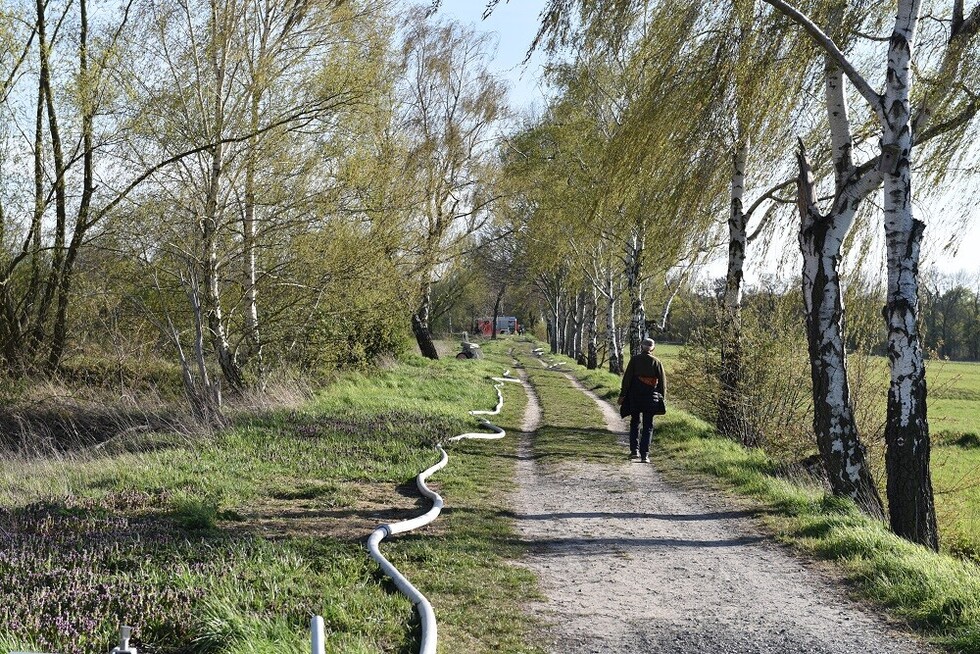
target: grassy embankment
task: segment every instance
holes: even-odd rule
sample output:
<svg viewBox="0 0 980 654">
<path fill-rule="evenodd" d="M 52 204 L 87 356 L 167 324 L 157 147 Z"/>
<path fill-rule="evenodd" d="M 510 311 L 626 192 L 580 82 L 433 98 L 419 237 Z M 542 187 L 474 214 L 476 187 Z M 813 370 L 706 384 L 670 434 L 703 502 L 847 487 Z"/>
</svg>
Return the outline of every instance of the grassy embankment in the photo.
<svg viewBox="0 0 980 654">
<path fill-rule="evenodd" d="M 653 454 L 660 469 L 705 475 L 718 485 L 758 505 L 765 522 L 782 539 L 814 555 L 835 561 L 854 584 L 855 592 L 883 605 L 896 617 L 903 620 L 953 652 L 980 652 L 980 567 L 974 562 L 931 552 L 895 537 L 881 524 L 862 516 L 851 503 L 826 496 L 820 488 L 778 475 L 776 465 L 759 450 L 748 450 L 717 436 L 710 426 L 672 406 L 670 413 L 658 423 Z M 930 383 L 933 390 L 931 411 L 933 430 L 962 431 L 973 424 L 970 416 L 980 414 L 980 368 L 970 364 L 943 364 Z M 948 530 L 953 502 L 963 503 L 976 519 L 977 450 L 952 444 L 949 434 L 936 449 L 935 485 L 939 491 L 936 499 Z M 566 360 L 568 369 L 586 386 L 611 401 L 618 394 L 619 378 L 603 371 L 588 371 Z M 669 373 L 676 360 L 677 348 L 658 346 L 657 352 Z M 973 438 L 961 434 L 955 438 L 969 445 Z M 979 400 L 972 408 L 966 399 L 975 397 Z"/>
<path fill-rule="evenodd" d="M 953 552 L 970 556 L 980 562 L 980 363 L 952 362 L 929 362 L 927 368 L 929 395 L 929 423 L 933 434 L 932 473 L 936 496 L 937 514 L 944 540 L 943 547 Z"/>
<path fill-rule="evenodd" d="M 135 645 L 148 654 L 186 652 L 308 652 L 308 624 L 313 613 L 326 618 L 328 652 L 416 652 L 419 627 L 410 603 L 383 577 L 362 547 L 366 536 L 379 524 L 411 517 L 428 508 L 415 489 L 414 475 L 437 460 L 433 442 L 476 427 L 466 410 L 493 407 L 496 397 L 488 377 L 500 374 L 510 361 L 500 345 L 487 360 L 428 362 L 415 357 L 371 376 L 349 375 L 332 385 L 303 410 L 240 420 L 233 428 L 188 445 L 114 455 L 79 454 L 57 460 L 0 460 L 0 651 L 19 649 L 73 653 L 106 651 L 120 622 L 135 625 Z M 523 551 L 501 506 L 500 495 L 511 483 L 516 442 L 510 438 L 499 441 L 468 441 L 450 447 L 450 464 L 428 482 L 446 498 L 447 508 L 433 526 L 382 543 L 383 553 L 431 599 L 438 615 L 441 652 L 539 652 L 526 642 L 530 624 L 519 606 L 537 593 L 531 574 L 508 563 Z M 508 384 L 504 411 L 495 421 L 508 430 L 518 426 L 526 400 L 521 388 Z"/>
</svg>

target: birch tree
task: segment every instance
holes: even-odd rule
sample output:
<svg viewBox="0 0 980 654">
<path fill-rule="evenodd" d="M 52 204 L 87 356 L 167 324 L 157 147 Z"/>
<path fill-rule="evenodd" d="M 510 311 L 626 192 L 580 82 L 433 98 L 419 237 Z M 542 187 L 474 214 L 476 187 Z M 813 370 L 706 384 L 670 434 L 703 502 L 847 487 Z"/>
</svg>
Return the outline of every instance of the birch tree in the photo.
<svg viewBox="0 0 980 654">
<path fill-rule="evenodd" d="M 488 38 L 458 24 L 427 18 L 424 11 L 418 10 L 409 14 L 403 53 L 405 84 L 402 116 L 405 133 L 409 141 L 409 153 L 405 173 L 413 185 L 416 201 L 411 218 L 414 236 L 407 261 L 417 285 L 417 307 L 412 316 L 412 329 L 422 355 L 434 359 L 439 357 L 432 340 L 430 321 L 432 285 L 442 266 L 460 255 L 462 245 L 490 221 L 489 208 L 496 199 L 495 180 L 494 142 L 499 124 L 506 117 L 505 90 L 504 84 L 489 72 L 490 45 Z"/>
<path fill-rule="evenodd" d="M 117 153 L 112 132 L 126 130 L 118 117 L 112 80 L 121 35 L 128 27 L 130 3 L 105 18 L 93 44 L 87 0 L 80 0 L 79 5 L 36 2 L 31 16 L 21 17 L 29 28 L 17 34 L 20 39 L 2 88 L 5 101 L 14 93 L 34 99 L 32 116 L 19 114 L 19 103 L 9 104 L 8 124 L 15 129 L 7 133 L 6 150 L 30 152 L 33 177 L 29 182 L 9 167 L 13 160 L 4 160 L 6 191 L 18 199 L 13 206 L 30 207 L 27 232 L 19 232 L 9 210 L 0 209 L 0 231 L 7 238 L 21 243 L 0 259 L 0 339 L 8 369 L 18 373 L 35 367 L 41 357 L 48 372 L 58 369 L 67 345 L 69 313 L 78 258 L 85 244 L 114 203 L 112 192 L 100 189 L 97 168 L 112 168 Z M 73 93 L 60 93 L 62 84 L 71 85 Z M 31 141 L 19 142 L 18 133 Z M 53 229 L 46 229 L 53 218 Z"/>
<path fill-rule="evenodd" d="M 798 71 L 796 63 L 807 58 L 797 39 L 786 37 L 776 39 L 768 35 L 774 27 L 757 9 L 757 3 L 735 0 L 713 19 L 720 29 L 697 50 L 696 58 L 711 60 L 714 65 L 691 88 L 706 87 L 714 91 L 710 109 L 729 121 L 728 129 L 718 129 L 730 161 L 730 206 L 727 213 L 728 253 L 724 291 L 721 309 L 721 357 L 719 402 L 716 425 L 720 432 L 747 445 L 759 445 L 762 435 L 755 433 L 743 416 L 745 409 L 743 381 L 741 309 L 744 277 L 749 245 L 765 233 L 778 208 L 778 193 L 793 184 L 792 177 L 773 184 L 773 176 L 779 174 L 780 153 L 788 149 L 786 125 L 805 85 L 807 70 Z M 759 174 L 749 170 L 750 154 L 756 162 L 765 160 L 764 183 Z"/>
<path fill-rule="evenodd" d="M 167 198 L 174 217 L 158 232 L 164 248 L 173 251 L 173 261 L 192 263 L 202 296 L 191 303 L 203 310 L 208 344 L 227 384 L 237 391 L 245 387 L 248 359 L 257 359 L 257 377 L 262 375 L 258 298 L 261 271 L 258 253 L 263 245 L 288 243 L 287 235 L 316 224 L 316 198 L 331 197 L 330 178 L 317 172 L 313 164 L 317 157 L 330 157 L 324 148 L 335 129 L 334 123 L 367 95 L 365 74 L 371 60 L 355 42 L 363 37 L 365 48 L 372 48 L 376 38 L 367 27 L 378 3 L 353 3 L 340 7 L 320 1 L 286 6 L 271 2 L 243 3 L 233 0 L 210 0 L 198 3 L 149 2 L 141 13 L 151 58 L 138 90 L 148 109 L 143 122 L 144 142 L 151 153 L 178 158 L 177 165 L 155 181 L 154 191 Z M 193 154 L 179 158 L 170 153 L 183 149 Z M 265 273 L 272 280 L 272 262 Z"/>
<path fill-rule="evenodd" d="M 891 527 L 897 534 L 931 548 L 939 548 L 930 471 L 930 442 L 927 418 L 925 369 L 918 325 L 919 258 L 925 223 L 914 214 L 912 200 L 913 146 L 935 136 L 948 134 L 975 118 L 977 102 L 951 103 L 949 92 L 936 92 L 935 80 L 948 81 L 976 62 L 975 36 L 980 26 L 980 6 L 974 7 L 968 17 L 960 0 L 946 6 L 951 26 L 932 60 L 919 61 L 921 71 L 935 65 L 935 79 L 916 107 L 914 101 L 912 67 L 923 3 L 918 0 L 901 0 L 883 52 L 883 92 L 878 92 L 831 35 L 819 27 L 815 20 L 784 0 L 765 0 L 796 23 L 826 52 L 826 93 L 835 166 L 835 195 L 830 213 L 825 217 L 818 212 L 810 168 L 802 150 L 800 158 L 799 206 L 803 221 L 800 240 L 804 255 L 804 292 L 808 299 L 808 325 L 814 381 L 815 421 L 826 421 L 831 440 L 830 447 L 842 465 L 827 471 L 852 486 L 851 496 L 868 508 L 876 499 L 868 496 L 863 448 L 855 435 L 846 382 L 846 368 L 840 334 L 843 317 L 838 271 L 840 246 L 861 201 L 882 184 L 888 279 L 885 318 L 891 375 L 885 428 L 888 511 Z M 854 139 L 846 112 L 845 77 L 877 118 L 881 146 L 879 155 L 859 165 L 852 163 Z M 928 124 L 942 96 L 953 108 L 930 134 Z M 943 3 L 930 3 L 931 15 L 943 15 Z M 821 347 L 822 334 L 831 336 Z"/>
</svg>

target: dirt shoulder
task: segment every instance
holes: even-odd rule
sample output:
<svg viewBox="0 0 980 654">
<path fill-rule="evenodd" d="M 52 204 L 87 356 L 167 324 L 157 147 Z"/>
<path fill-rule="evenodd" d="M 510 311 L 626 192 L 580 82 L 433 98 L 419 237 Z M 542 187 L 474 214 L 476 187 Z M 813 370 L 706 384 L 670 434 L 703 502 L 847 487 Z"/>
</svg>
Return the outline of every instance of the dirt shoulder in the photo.
<svg viewBox="0 0 980 654">
<path fill-rule="evenodd" d="M 518 530 L 532 550 L 525 564 L 536 573 L 547 601 L 529 608 L 549 626 L 541 636 L 547 650 L 556 653 L 601 652 L 608 654 L 654 652 L 677 654 L 727 653 L 750 654 L 910 654 L 936 651 L 847 596 L 845 592 L 814 565 L 798 558 L 765 535 L 748 512 L 727 506 L 717 495 L 669 484 L 653 466 L 627 461 L 625 425 L 611 405 L 582 388 L 603 410 L 609 430 L 619 434 L 624 454 L 622 464 L 564 464 L 543 468 L 530 457 L 534 433 L 541 422 L 541 409 L 532 387 L 526 385 L 530 399 L 525 417 L 518 469 L 518 489 L 511 498 Z"/>
</svg>

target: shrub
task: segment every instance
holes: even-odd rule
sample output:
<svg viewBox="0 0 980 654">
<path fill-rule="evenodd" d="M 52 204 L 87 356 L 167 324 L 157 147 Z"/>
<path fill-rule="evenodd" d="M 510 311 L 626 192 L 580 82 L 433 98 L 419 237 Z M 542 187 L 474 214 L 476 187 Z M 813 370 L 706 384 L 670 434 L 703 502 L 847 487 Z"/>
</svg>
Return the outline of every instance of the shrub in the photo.
<svg viewBox="0 0 980 654">
<path fill-rule="evenodd" d="M 751 439 L 767 449 L 774 457 L 796 461 L 814 452 L 812 432 L 812 414 L 809 371 L 805 349 L 800 344 L 802 327 L 797 307 L 792 306 L 797 297 L 791 294 L 772 295 L 745 305 L 742 314 L 742 391 L 738 408 L 742 428 L 750 432 Z M 718 309 L 710 322 L 694 330 L 691 339 L 681 352 L 678 376 L 684 384 L 673 384 L 675 394 L 693 413 L 713 424 L 717 422 L 720 390 L 721 356 L 721 313 Z"/>
</svg>

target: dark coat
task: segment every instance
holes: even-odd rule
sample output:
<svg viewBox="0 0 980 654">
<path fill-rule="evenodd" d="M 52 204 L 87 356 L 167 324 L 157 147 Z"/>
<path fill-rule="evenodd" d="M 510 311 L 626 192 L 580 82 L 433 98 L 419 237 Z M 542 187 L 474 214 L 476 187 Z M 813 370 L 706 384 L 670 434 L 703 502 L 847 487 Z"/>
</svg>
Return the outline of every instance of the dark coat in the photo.
<svg viewBox="0 0 980 654">
<path fill-rule="evenodd" d="M 659 403 L 664 401 L 666 396 L 666 383 L 662 363 L 649 352 L 643 352 L 631 358 L 623 376 L 620 395 L 624 400 L 622 404 L 621 414 L 626 415 L 653 412 Z"/>
</svg>

